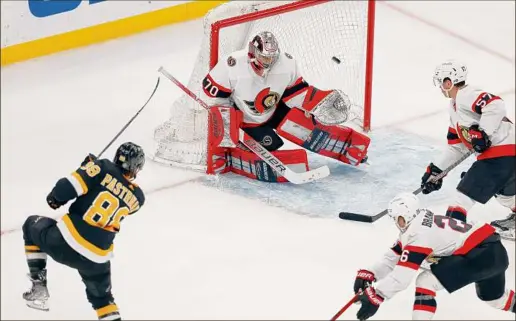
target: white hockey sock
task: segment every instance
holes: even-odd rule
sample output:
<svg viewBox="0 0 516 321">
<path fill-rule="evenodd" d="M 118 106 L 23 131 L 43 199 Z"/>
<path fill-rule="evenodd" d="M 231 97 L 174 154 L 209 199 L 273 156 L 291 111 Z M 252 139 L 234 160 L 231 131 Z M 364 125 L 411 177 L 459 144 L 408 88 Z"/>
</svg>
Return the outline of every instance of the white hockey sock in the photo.
<svg viewBox="0 0 516 321">
<path fill-rule="evenodd" d="M 431 271 L 427 270 L 419 274 L 416 280 L 416 287 L 412 318 L 414 320 L 431 320 L 435 313 L 437 307 L 436 296 L 436 292 L 444 288 L 437 278 L 433 274 Z"/>
<path fill-rule="evenodd" d="M 486 303 L 495 308 L 501 310 L 515 312 L 516 299 L 514 291 L 506 289 L 503 295 L 498 299 L 489 301 L 485 301 Z"/>
<path fill-rule="evenodd" d="M 516 197 L 515 195 L 511 196 L 500 195 L 496 195 L 496 200 L 503 206 L 509 208 L 512 212 L 516 212 Z"/>
</svg>

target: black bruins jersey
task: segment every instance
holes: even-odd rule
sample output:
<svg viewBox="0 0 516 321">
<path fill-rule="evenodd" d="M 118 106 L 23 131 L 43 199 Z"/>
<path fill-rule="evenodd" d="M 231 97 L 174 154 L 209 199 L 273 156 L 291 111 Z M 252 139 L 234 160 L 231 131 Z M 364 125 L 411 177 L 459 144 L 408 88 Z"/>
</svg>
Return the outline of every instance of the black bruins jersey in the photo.
<svg viewBox="0 0 516 321">
<path fill-rule="evenodd" d="M 142 190 L 135 184 L 127 179 L 116 165 L 108 159 L 90 161 L 83 165 L 69 176 L 60 180 L 51 192 L 59 200 L 67 201 L 76 198 L 70 206 L 69 211 L 57 225 L 67 243 L 80 254 L 94 262 L 101 263 L 108 262 L 112 257 L 114 235 L 120 231 L 120 224 L 125 217 L 138 211 L 144 203 L 145 199 Z"/>
</svg>

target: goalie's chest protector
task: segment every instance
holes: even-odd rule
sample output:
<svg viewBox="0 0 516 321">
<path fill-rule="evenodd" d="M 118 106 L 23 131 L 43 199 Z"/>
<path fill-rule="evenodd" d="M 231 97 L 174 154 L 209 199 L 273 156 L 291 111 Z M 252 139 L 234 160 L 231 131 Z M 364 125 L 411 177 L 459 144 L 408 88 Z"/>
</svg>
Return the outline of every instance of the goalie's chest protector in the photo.
<svg viewBox="0 0 516 321">
<path fill-rule="evenodd" d="M 281 98 L 286 88 L 294 81 L 296 69 L 294 60 L 287 58 L 283 53 L 266 77 L 261 77 L 256 74 L 248 62 L 247 51 L 239 51 L 227 59 L 235 59 L 232 66 L 228 63 L 229 72 L 233 93 L 232 98 L 237 107 L 244 113 L 244 123 L 251 125 L 258 125 L 262 124 L 271 118 L 274 113 Z"/>
</svg>

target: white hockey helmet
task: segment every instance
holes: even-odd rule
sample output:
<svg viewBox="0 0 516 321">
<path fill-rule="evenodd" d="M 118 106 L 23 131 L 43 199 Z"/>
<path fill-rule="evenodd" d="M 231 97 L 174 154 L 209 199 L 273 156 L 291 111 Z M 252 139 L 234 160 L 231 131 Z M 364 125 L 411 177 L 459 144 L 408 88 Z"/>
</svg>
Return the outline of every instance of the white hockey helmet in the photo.
<svg viewBox="0 0 516 321">
<path fill-rule="evenodd" d="M 435 86 L 442 88 L 442 84 L 447 77 L 452 83 L 454 85 L 461 82 L 465 82 L 467 78 L 468 70 L 465 64 L 454 60 L 449 60 L 444 62 L 437 66 L 434 72 L 433 81 Z"/>
<path fill-rule="evenodd" d="M 395 222 L 396 226 L 403 232 L 407 229 L 413 219 L 418 215 L 419 205 L 419 200 L 417 196 L 411 193 L 400 193 L 391 200 L 388 205 L 388 214 L 392 217 Z M 399 217 L 401 217 L 404 219 L 405 223 L 402 228 L 399 224 Z"/>
</svg>

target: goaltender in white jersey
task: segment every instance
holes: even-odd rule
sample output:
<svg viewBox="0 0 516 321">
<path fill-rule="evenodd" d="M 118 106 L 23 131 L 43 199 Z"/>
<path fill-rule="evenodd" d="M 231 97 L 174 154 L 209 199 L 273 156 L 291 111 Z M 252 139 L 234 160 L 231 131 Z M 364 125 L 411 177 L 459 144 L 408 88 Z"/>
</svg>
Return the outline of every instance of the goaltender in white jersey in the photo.
<svg viewBox="0 0 516 321">
<path fill-rule="evenodd" d="M 211 141 L 216 141 L 217 132 L 233 133 L 240 128 L 286 164 L 304 166 L 308 168 L 306 150 L 326 156 L 357 167 L 367 160 L 367 151 L 370 141 L 369 137 L 349 127 L 338 125 L 348 120 L 352 106 L 348 97 L 340 89 L 321 90 L 308 83 L 303 77 L 296 59 L 286 52 L 282 51 L 276 38 L 271 32 L 263 31 L 254 36 L 250 41 L 247 49 L 234 52 L 222 58 L 209 72 L 203 80 L 201 98 L 211 106 Z M 266 176 L 252 169 L 256 166 L 263 168 L 260 160 L 236 142 L 234 146 L 210 144 L 214 157 L 208 165 L 213 167 L 216 172 L 230 171 L 255 179 L 271 181 L 282 181 L 281 177 L 277 177 L 270 169 L 265 169 Z M 303 149 L 279 151 L 283 143 L 282 137 L 304 148 Z M 252 165 L 240 166 L 248 163 Z"/>
<path fill-rule="evenodd" d="M 283 94 L 287 88 L 303 81 L 298 69 L 298 65 L 295 59 L 287 53 L 280 54 L 275 62 L 274 67 L 268 70 L 263 70 L 259 74 L 255 65 L 249 62 L 248 50 L 241 50 L 233 53 L 225 58 L 213 68 L 205 79 L 203 85 L 205 97 L 209 105 L 230 105 L 234 103 L 238 109 L 242 111 L 244 124 L 251 125 L 259 125 L 264 123 L 272 117 Z M 299 95 L 294 101 L 290 97 L 283 97 L 283 102 L 290 108 L 301 105 L 303 96 Z M 216 95 L 219 90 L 224 94 Z"/>
<path fill-rule="evenodd" d="M 394 198 L 388 206 L 388 212 L 401 232 L 398 240 L 379 262 L 368 269 L 359 270 L 354 283 L 354 291 L 359 294 L 358 299 L 362 304 L 356 318 L 363 320 L 374 315 L 383 301 L 391 298 L 400 291 L 405 290 L 417 274 L 413 315 L 413 320 L 431 320 L 437 308 L 436 295 L 437 291 L 444 289 L 452 293 L 470 284 L 475 283 L 478 298 L 495 308 L 515 313 L 515 291 L 505 288 L 505 272 L 509 264 L 507 252 L 494 228 L 490 224 L 482 223 L 472 225 L 445 215 L 437 215 L 426 209 L 420 209 L 417 197 L 410 193 L 403 193 Z M 426 260 L 431 263 L 430 268 L 417 275 L 420 266 Z M 372 281 L 378 282 L 373 286 Z"/>
<path fill-rule="evenodd" d="M 456 189 L 453 203 L 449 207 L 446 215 L 466 221 L 467 213 L 472 206 L 477 202 L 484 204 L 494 196 L 504 206 L 511 210 L 511 214 L 506 219 L 494 221 L 491 223 L 503 237 L 514 239 L 516 203 L 516 175 L 515 168 L 516 160 L 515 127 L 512 121 L 508 118 L 505 103 L 499 96 L 472 86 L 466 83 L 468 71 L 466 65 L 453 61 L 448 61 L 438 66 L 434 74 L 434 84 L 440 88 L 444 96 L 451 99 L 449 106 L 450 122 L 447 136 L 448 147 L 440 159 L 430 164 L 422 178 L 423 193 L 427 194 L 440 188 L 442 184 L 442 179 L 436 182 L 428 181 L 431 177 L 437 175 L 471 149 L 476 153 L 477 160 L 463 176 Z"/>
</svg>

